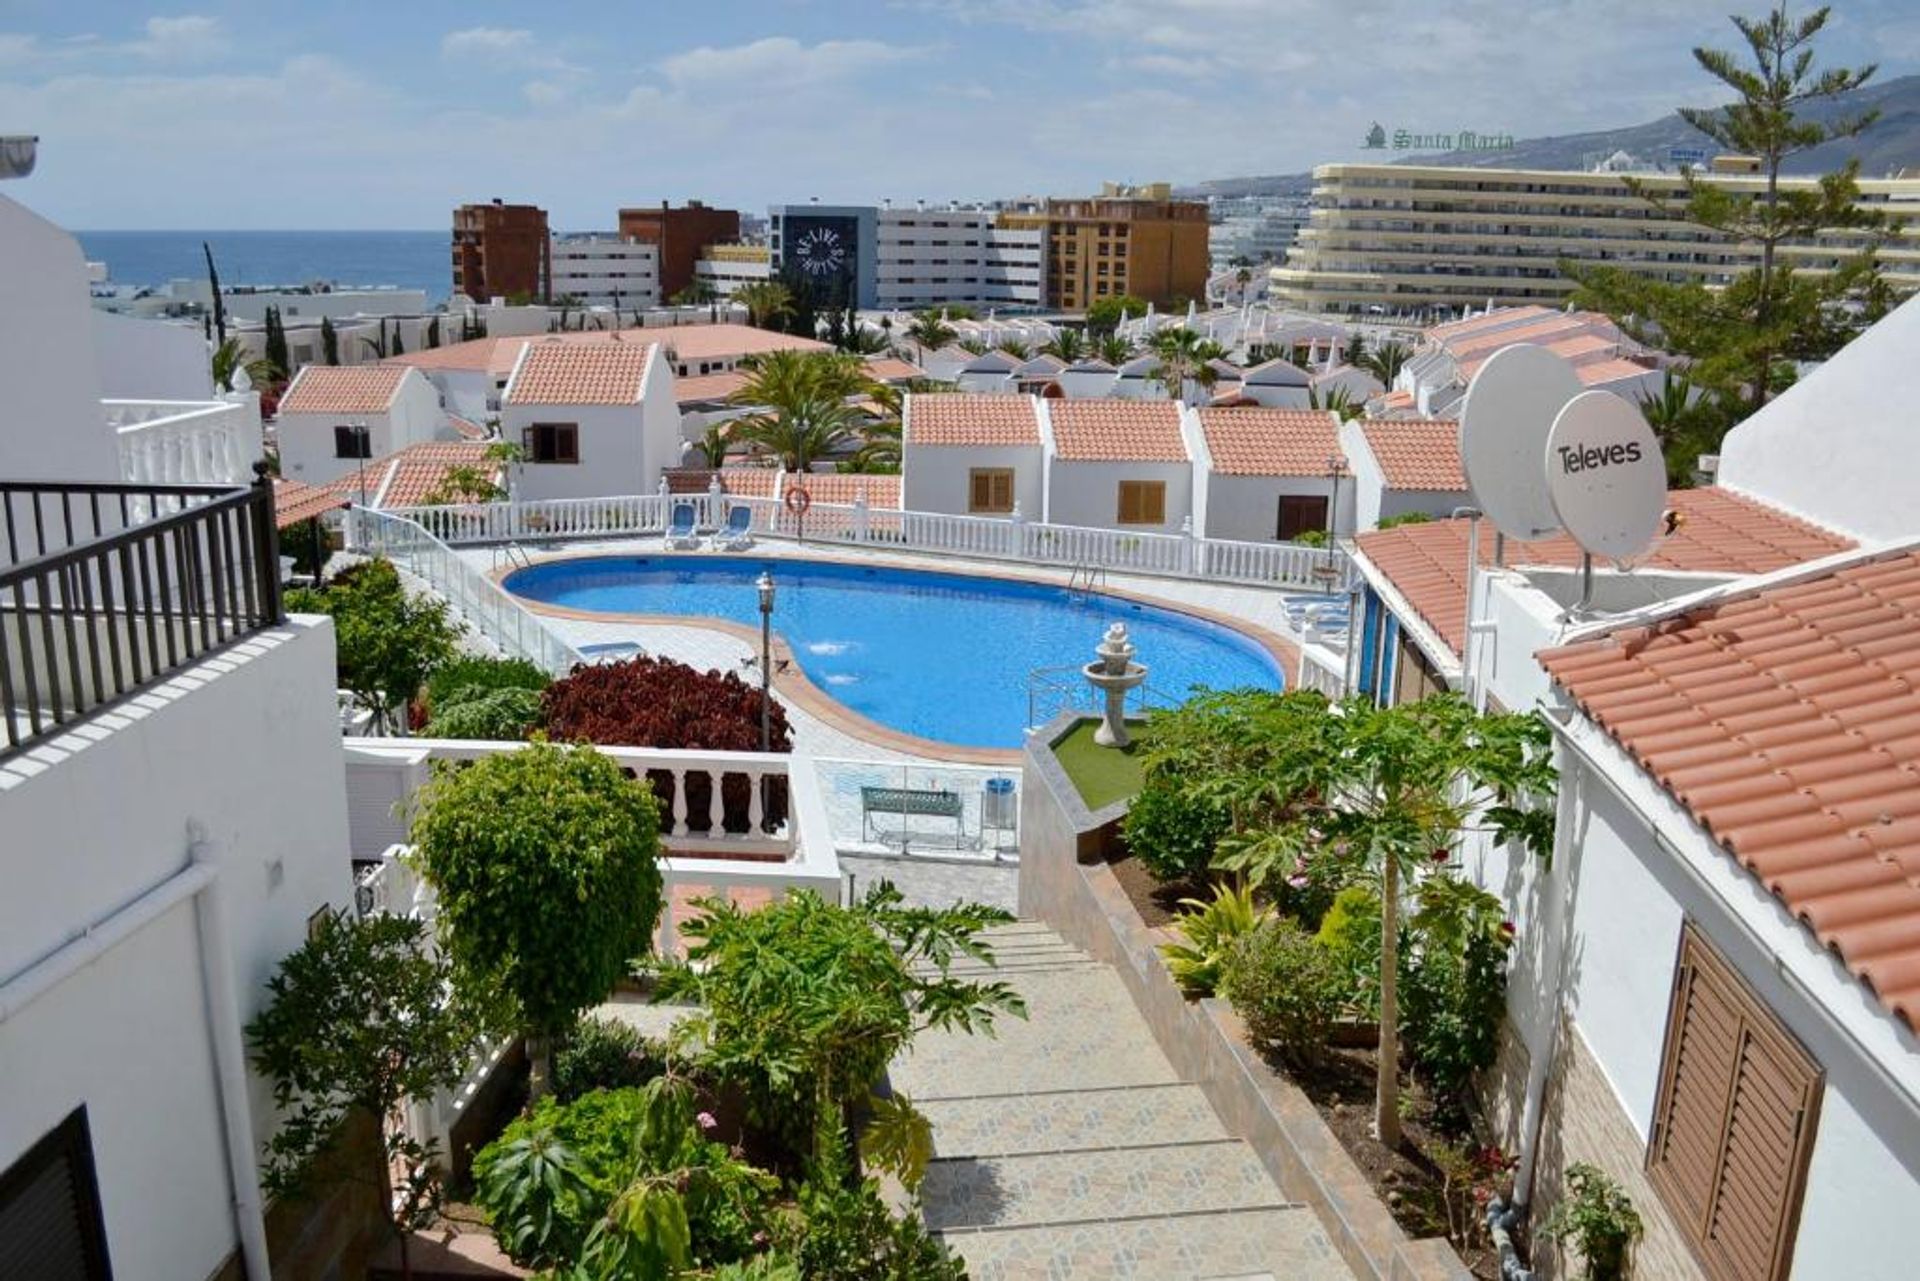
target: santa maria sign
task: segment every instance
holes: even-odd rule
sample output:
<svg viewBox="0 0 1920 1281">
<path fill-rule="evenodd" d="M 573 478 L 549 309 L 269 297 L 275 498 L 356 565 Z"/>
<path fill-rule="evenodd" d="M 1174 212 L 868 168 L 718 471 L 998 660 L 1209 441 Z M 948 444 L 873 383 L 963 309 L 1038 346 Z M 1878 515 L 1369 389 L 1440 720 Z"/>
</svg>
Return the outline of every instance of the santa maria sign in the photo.
<svg viewBox="0 0 1920 1281">
<path fill-rule="evenodd" d="M 1658 529 L 1666 501 L 1665 463 L 1653 433 L 1638 409 L 1623 398 L 1608 391 L 1586 391 L 1570 399 L 1556 416 L 1546 441 L 1545 471 L 1550 503 L 1563 528 L 1587 553 L 1615 560 L 1629 559 L 1647 550 Z"/>
</svg>

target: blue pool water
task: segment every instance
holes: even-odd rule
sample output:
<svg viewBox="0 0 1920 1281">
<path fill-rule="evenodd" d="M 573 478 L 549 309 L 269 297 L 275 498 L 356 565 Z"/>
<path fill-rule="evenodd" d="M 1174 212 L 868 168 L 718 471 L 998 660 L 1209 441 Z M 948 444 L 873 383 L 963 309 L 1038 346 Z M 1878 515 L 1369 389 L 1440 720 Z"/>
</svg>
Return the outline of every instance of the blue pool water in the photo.
<svg viewBox="0 0 1920 1281">
<path fill-rule="evenodd" d="M 1109 623 L 1124 621 L 1155 694 L 1176 701 L 1197 688 L 1281 687 L 1282 671 L 1263 647 L 1233 630 L 1187 615 L 1110 596 L 1012 580 L 840 563 L 728 556 L 626 556 L 573 559 L 519 570 L 506 579 L 507 590 L 530 600 L 585 611 L 714 617 L 758 627 L 756 579 L 763 570 L 772 574 L 777 590 L 773 623 L 812 682 L 858 713 L 895 731 L 952 744 L 992 748 L 1018 747 L 1027 724 L 1029 675 L 1034 669 L 1088 662 Z"/>
</svg>

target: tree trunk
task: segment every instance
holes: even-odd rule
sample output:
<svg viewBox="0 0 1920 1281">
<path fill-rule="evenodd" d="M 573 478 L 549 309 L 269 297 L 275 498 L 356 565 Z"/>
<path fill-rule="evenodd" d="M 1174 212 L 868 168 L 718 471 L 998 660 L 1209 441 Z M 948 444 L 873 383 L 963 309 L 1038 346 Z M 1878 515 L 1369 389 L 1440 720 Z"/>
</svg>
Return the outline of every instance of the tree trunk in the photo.
<svg viewBox="0 0 1920 1281">
<path fill-rule="evenodd" d="M 1381 1143 L 1390 1149 L 1399 1147 L 1401 1134 L 1397 1103 L 1398 1099 L 1397 970 L 1398 864 L 1395 855 L 1388 854 L 1382 870 L 1381 915 L 1382 922 L 1381 955 L 1380 1018 L 1374 1132 Z"/>
<path fill-rule="evenodd" d="M 536 1103 L 551 1091 L 551 1039 L 543 1035 L 529 1035 L 526 1039 L 526 1051 L 529 1062 L 529 1105 Z"/>
</svg>

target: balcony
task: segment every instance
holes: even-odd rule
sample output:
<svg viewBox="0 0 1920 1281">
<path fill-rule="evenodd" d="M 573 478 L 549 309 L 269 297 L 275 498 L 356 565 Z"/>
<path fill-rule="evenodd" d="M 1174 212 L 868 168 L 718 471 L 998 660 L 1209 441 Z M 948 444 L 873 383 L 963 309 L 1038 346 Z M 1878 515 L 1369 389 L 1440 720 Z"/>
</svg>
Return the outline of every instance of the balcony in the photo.
<svg viewBox="0 0 1920 1281">
<path fill-rule="evenodd" d="M 271 487 L 264 478 L 248 486 L 0 482 L 0 537 L 0 720 L 4 720 L 3 762 L 283 619 Z"/>
<path fill-rule="evenodd" d="M 256 400 L 250 397 L 228 402 L 102 400 L 107 422 L 117 433 L 124 480 L 137 484 L 244 485 L 252 481 L 251 464 L 262 455 L 262 429 Z"/>
</svg>

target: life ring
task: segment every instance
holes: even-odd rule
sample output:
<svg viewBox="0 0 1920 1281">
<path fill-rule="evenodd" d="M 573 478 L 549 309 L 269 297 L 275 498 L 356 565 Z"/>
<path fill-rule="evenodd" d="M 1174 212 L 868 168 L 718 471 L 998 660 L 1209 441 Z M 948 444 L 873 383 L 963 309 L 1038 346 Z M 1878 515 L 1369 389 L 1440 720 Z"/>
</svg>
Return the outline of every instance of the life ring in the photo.
<svg viewBox="0 0 1920 1281">
<path fill-rule="evenodd" d="M 789 511 L 797 516 L 804 516 L 812 504 L 811 493 L 803 486 L 786 490 L 783 499 L 783 504 Z"/>
</svg>

